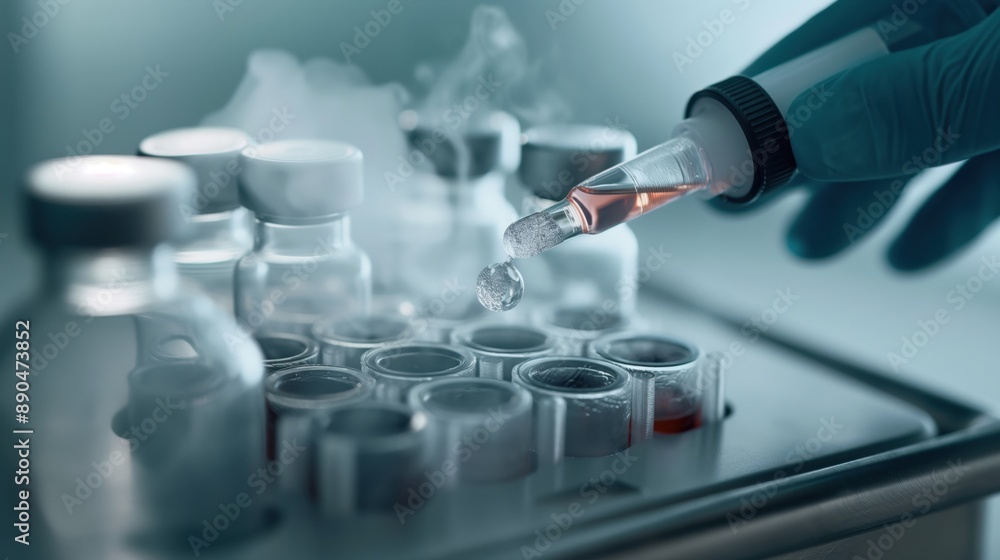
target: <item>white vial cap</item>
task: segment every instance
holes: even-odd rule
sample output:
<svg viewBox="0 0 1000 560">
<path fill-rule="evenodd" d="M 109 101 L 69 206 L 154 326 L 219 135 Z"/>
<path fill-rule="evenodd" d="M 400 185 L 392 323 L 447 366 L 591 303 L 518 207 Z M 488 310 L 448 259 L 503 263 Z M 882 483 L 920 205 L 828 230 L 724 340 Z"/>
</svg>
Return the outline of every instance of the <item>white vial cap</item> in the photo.
<svg viewBox="0 0 1000 560">
<path fill-rule="evenodd" d="M 216 127 L 194 127 L 168 130 L 148 137 L 139 144 L 139 155 L 173 159 L 191 166 L 197 177 L 197 187 L 190 204 L 189 214 L 207 214 L 231 210 L 239 208 L 238 183 L 241 151 L 249 145 L 249 139 L 246 133 L 236 128 Z"/>
<path fill-rule="evenodd" d="M 173 161 L 133 156 L 80 156 L 45 161 L 30 169 L 26 178 L 26 193 L 29 215 L 30 232 L 37 242 L 47 247 L 81 247 L 150 246 L 175 238 L 183 227 L 182 205 L 189 200 L 195 184 L 195 176 L 189 167 Z"/>
<path fill-rule="evenodd" d="M 243 171 L 240 182 L 240 202 L 262 219 L 282 223 L 293 223 L 327 218 L 359 206 L 363 199 L 363 157 L 359 149 L 347 143 L 323 140 L 304 139 L 279 141 L 246 148 L 242 151 Z"/>
</svg>

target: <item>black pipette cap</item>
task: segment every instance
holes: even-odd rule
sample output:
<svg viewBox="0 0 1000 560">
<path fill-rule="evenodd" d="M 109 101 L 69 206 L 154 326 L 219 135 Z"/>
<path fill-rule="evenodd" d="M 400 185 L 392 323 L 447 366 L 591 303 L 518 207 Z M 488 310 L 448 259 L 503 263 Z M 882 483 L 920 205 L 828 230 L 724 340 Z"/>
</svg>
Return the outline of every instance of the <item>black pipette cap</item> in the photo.
<svg viewBox="0 0 1000 560">
<path fill-rule="evenodd" d="M 688 102 L 685 118 L 697 113 L 699 100 L 710 99 L 720 102 L 733 114 L 744 133 L 754 162 L 754 176 L 750 188 L 737 194 L 725 193 L 717 198 L 731 203 L 746 204 L 754 201 L 764 194 L 788 182 L 794 173 L 796 165 L 790 142 L 788 127 L 778 107 L 764 89 L 751 79 L 744 76 L 733 76 L 695 93 Z"/>
</svg>

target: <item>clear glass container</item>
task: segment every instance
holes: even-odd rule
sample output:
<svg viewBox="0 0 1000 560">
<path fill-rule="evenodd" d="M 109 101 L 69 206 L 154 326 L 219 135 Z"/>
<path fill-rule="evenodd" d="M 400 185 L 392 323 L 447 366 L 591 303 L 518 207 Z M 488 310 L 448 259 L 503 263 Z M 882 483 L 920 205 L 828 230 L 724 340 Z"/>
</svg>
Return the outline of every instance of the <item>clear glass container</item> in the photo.
<svg viewBox="0 0 1000 560">
<path fill-rule="evenodd" d="M 319 347 L 315 341 L 300 335 L 276 332 L 258 332 L 254 337 L 263 353 L 265 370 L 268 375 L 278 371 L 299 366 L 315 364 L 319 363 Z"/>
<path fill-rule="evenodd" d="M 476 358 L 472 353 L 465 349 L 442 344 L 413 342 L 378 347 L 367 352 L 362 357 L 362 371 L 371 375 L 377 380 L 376 399 L 392 402 L 405 402 L 410 390 L 419 384 L 434 380 L 455 377 L 474 377 L 476 372 Z"/>
<path fill-rule="evenodd" d="M 542 254 L 539 258 L 520 261 L 518 266 L 526 280 L 525 296 L 535 303 L 559 307 L 580 306 L 610 309 L 625 316 L 634 313 L 638 263 L 638 243 L 631 229 L 624 224 L 596 236 L 568 240 Z M 573 187 L 590 177 L 635 156 L 636 140 L 628 131 L 611 127 L 575 124 L 540 125 L 527 130 L 522 136 L 519 182 L 525 193 L 522 203 L 522 215 L 530 215 L 550 207 L 565 197 Z"/>
<path fill-rule="evenodd" d="M 408 175 L 391 186 L 403 202 L 396 205 L 390 218 L 392 240 L 385 243 L 390 249 L 379 261 L 379 277 L 386 290 L 407 299 L 423 322 L 423 328 L 414 335 L 428 341 L 447 342 L 452 328 L 487 313 L 476 300 L 475 281 L 482 266 L 503 260 L 506 256 L 502 240 L 504 230 L 517 214 L 504 195 L 507 176 L 516 166 L 519 126 L 514 118 L 503 112 L 488 112 L 464 122 L 460 128 L 452 129 L 445 123 L 420 118 L 414 111 L 405 111 L 399 120 L 411 143 L 411 159 L 418 163 Z"/>
<path fill-rule="evenodd" d="M 707 399 L 714 403 L 721 401 L 716 397 L 719 388 L 714 385 L 721 380 L 719 376 L 707 377 L 705 369 L 708 365 L 701 349 L 696 345 L 671 337 L 650 333 L 619 333 L 604 337 L 592 343 L 589 350 L 590 356 L 613 362 L 636 375 L 647 373 L 652 374 L 654 387 L 653 409 L 654 429 L 656 433 L 675 434 L 698 428 L 703 424 L 703 409 Z"/>
<path fill-rule="evenodd" d="M 145 138 L 140 144 L 139 153 L 144 156 L 167 158 L 184 163 L 192 168 L 198 178 L 194 196 L 181 207 L 187 224 L 187 231 L 182 240 L 174 243 L 176 250 L 174 257 L 183 280 L 203 289 L 224 309 L 233 313 L 233 272 L 237 261 L 253 247 L 252 223 L 248 212 L 240 207 L 237 190 L 241 166 L 239 160 L 241 151 L 249 145 L 249 138 L 242 130 L 222 127 L 194 127 L 168 130 Z"/>
<path fill-rule="evenodd" d="M 627 371 L 607 361 L 584 358 L 552 356 L 533 359 L 518 365 L 514 370 L 514 383 L 524 386 L 533 395 L 536 432 L 534 444 L 539 466 L 558 464 L 565 457 L 596 457 L 609 455 L 627 448 L 630 443 L 630 430 L 632 394 L 631 380 Z"/>
<path fill-rule="evenodd" d="M 628 318 L 616 312 L 600 308 L 566 307 L 557 307 L 538 310 L 535 314 L 534 319 L 537 325 L 556 339 L 557 354 L 575 356 L 585 356 L 590 342 L 610 333 L 625 329 L 630 323 Z"/>
<path fill-rule="evenodd" d="M 292 507 L 310 502 L 316 483 L 315 477 L 316 437 L 318 426 L 334 411 L 349 405 L 371 399 L 374 392 L 375 381 L 368 375 L 350 368 L 309 365 L 281 370 L 267 377 L 265 384 L 267 404 L 268 456 L 270 460 L 280 460 L 283 454 L 287 457 L 293 449 L 297 455 L 292 461 L 282 461 L 286 467 L 279 481 L 285 495 L 283 500 L 298 502 L 288 506 Z"/>
<path fill-rule="evenodd" d="M 434 381 L 420 385 L 411 391 L 408 400 L 409 404 L 427 417 L 430 446 L 429 462 L 431 466 L 441 469 L 449 479 L 444 483 L 463 482 L 487 483 L 510 480 L 525 476 L 531 472 L 532 466 L 530 451 L 532 440 L 532 401 L 530 393 L 522 387 L 496 379 L 457 378 Z"/>
<path fill-rule="evenodd" d="M 378 512 L 392 514 L 394 504 L 405 503 L 407 490 L 412 488 L 427 463 L 428 443 L 427 420 L 424 414 L 400 403 L 364 402 L 337 409 L 327 416 L 319 433 L 317 445 L 317 493 L 321 511 L 327 516 L 336 517 Z"/>
<path fill-rule="evenodd" d="M 321 349 L 321 360 L 325 365 L 342 366 L 360 369 L 362 355 L 369 350 L 411 338 L 412 324 L 404 316 L 392 313 L 380 313 L 375 315 L 339 319 L 318 324 L 313 327 L 313 338 L 319 342 Z"/>
<path fill-rule="evenodd" d="M 23 425 L 31 442 L 30 484 L 32 537 L 42 535 L 45 558 L 114 558 L 156 556 L 164 546 L 183 546 L 190 534 L 199 534 L 204 520 L 218 514 L 218 507 L 246 489 L 246 477 L 264 465 L 263 365 L 259 349 L 231 318 L 202 293 L 181 288 L 171 248 L 163 243 L 183 224 L 177 211 L 183 198 L 177 194 L 194 185 L 193 174 L 177 162 L 127 156 L 95 156 L 43 162 L 30 172 L 27 180 L 32 235 L 44 251 L 44 284 L 41 294 L 15 312 L 9 325 L 21 320 L 25 355 L 9 356 L 9 364 L 21 360 L 30 398 Z M 220 540 L 231 541 L 261 530 L 268 507 L 266 500 L 233 523 Z M 7 504 L 20 489 L 12 477 L 0 487 Z M 15 403 L 14 382 L 0 387 L 4 402 Z M 1 453 L 6 464 L 17 465 L 16 450 L 7 445 Z"/>
<path fill-rule="evenodd" d="M 308 336 L 313 325 L 321 320 L 368 313 L 371 297 L 371 264 L 366 254 L 351 241 L 348 210 L 360 204 L 362 196 L 361 154 L 355 147 L 343 143 L 315 140 L 278 141 L 246 149 L 243 153 L 244 171 L 240 185 L 242 203 L 256 214 L 255 248 L 238 262 L 236 273 L 236 315 L 245 329 L 296 333 Z"/>
<path fill-rule="evenodd" d="M 470 350 L 477 358 L 478 377 L 484 378 L 511 381 L 513 368 L 518 364 L 529 359 L 556 353 L 556 341 L 554 337 L 534 327 L 521 325 L 494 323 L 467 325 L 452 333 L 452 342 Z"/>
</svg>

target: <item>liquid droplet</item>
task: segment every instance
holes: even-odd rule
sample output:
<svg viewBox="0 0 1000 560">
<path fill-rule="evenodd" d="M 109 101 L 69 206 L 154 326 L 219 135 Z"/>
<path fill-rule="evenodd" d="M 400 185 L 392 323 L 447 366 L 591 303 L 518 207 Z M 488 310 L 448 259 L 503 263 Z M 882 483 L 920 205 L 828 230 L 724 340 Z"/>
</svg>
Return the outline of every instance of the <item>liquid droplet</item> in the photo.
<svg viewBox="0 0 1000 560">
<path fill-rule="evenodd" d="M 476 291 L 479 302 L 487 309 L 498 312 L 511 310 L 519 303 L 522 297 L 524 286 L 523 279 L 519 271 L 513 266 L 511 258 L 504 262 L 492 264 L 484 268 L 478 276 L 477 281 Z"/>
</svg>

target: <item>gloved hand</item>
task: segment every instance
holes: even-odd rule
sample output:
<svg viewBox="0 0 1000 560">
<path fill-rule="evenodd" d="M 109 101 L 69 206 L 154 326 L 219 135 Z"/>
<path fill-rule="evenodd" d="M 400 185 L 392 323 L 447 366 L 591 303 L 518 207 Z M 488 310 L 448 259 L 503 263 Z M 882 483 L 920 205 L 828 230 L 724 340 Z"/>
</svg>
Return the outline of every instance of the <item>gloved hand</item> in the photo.
<svg viewBox="0 0 1000 560">
<path fill-rule="evenodd" d="M 810 115 L 804 120 L 790 124 L 792 147 L 800 170 L 799 179 L 814 193 L 787 231 L 789 250 L 805 259 L 822 259 L 838 253 L 871 232 L 886 215 L 907 182 L 923 168 L 969 159 L 960 170 L 926 201 L 888 249 L 888 262 L 898 270 L 913 271 L 928 267 L 965 246 L 1000 215 L 1000 140 L 1000 10 L 994 11 L 996 0 L 979 0 L 988 17 L 972 28 L 943 32 L 937 41 L 884 56 L 832 77 L 819 85 L 830 95 L 819 109 L 806 108 L 808 93 L 795 100 L 787 114 Z M 891 15 L 898 0 L 839 0 L 766 52 L 743 73 L 749 77 L 829 42 L 853 30 L 881 21 L 884 34 L 893 33 Z M 934 13 L 935 5 L 949 0 L 925 0 L 912 17 L 930 16 L 930 24 L 949 25 Z"/>
</svg>

